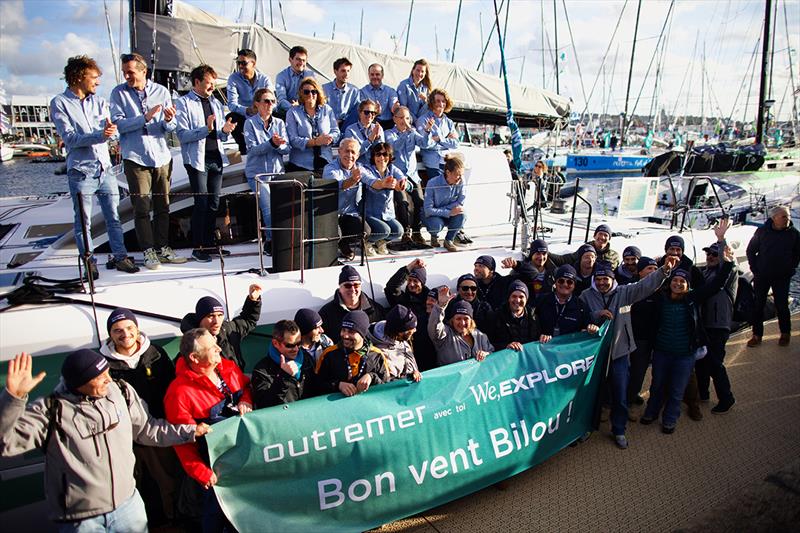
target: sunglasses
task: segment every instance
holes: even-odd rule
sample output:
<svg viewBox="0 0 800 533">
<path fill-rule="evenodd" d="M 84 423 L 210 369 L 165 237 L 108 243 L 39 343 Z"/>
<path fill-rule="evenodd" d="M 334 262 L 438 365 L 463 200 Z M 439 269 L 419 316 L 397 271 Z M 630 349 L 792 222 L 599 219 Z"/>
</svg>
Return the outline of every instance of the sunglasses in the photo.
<svg viewBox="0 0 800 533">
<path fill-rule="evenodd" d="M 476 292 L 477 290 L 477 286 L 462 286 L 458 288 L 460 289 L 459 290 L 472 292 Z"/>
<path fill-rule="evenodd" d="M 239 66 L 245 66 L 251 61 L 245 60 L 237 60 L 236 63 Z"/>
<path fill-rule="evenodd" d="M 273 106 L 276 102 L 276 99 L 263 99 L 258 102 L 260 103 L 273 104 Z"/>
<path fill-rule="evenodd" d="M 387 158 L 391 156 L 386 152 L 378 152 L 374 154 L 375 159 L 376 158 L 381 157 L 385 157 Z"/>
<path fill-rule="evenodd" d="M 302 93 L 307 96 L 310 95 L 318 95 L 318 91 L 314 89 L 303 89 Z"/>
<path fill-rule="evenodd" d="M 361 113 L 368 116 L 375 116 L 378 114 L 377 111 L 367 110 L 362 110 Z"/>
<path fill-rule="evenodd" d="M 360 283 L 343 283 L 342 286 L 346 289 L 360 289 L 361 285 Z"/>
<path fill-rule="evenodd" d="M 572 286 L 575 284 L 575 281 L 571 279 L 564 278 L 560 278 L 557 280 L 557 284 L 561 285 Z"/>
<path fill-rule="evenodd" d="M 291 350 L 292 349 L 298 348 L 301 344 L 301 342 L 293 343 L 280 342 L 286 348 Z"/>
</svg>

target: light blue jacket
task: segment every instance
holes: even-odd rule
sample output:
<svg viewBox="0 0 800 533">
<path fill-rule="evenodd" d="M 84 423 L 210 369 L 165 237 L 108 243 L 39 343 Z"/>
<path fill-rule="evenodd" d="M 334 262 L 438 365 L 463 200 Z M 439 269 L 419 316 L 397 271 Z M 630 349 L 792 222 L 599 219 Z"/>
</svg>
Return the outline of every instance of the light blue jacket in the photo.
<svg viewBox="0 0 800 533">
<path fill-rule="evenodd" d="M 394 206 L 394 189 L 376 189 L 371 186 L 368 189 L 366 200 L 366 215 L 386 221 L 396 218 Z M 374 165 L 369 164 L 362 167 L 362 174 L 368 177 L 368 183 L 373 183 L 386 177 L 381 175 Z M 399 182 L 407 177 L 395 166 L 390 164 L 387 170 L 387 177 L 390 173 Z"/>
<path fill-rule="evenodd" d="M 306 147 L 309 140 L 314 136 L 311 122 L 306 114 L 303 106 L 294 106 L 287 112 L 286 121 L 287 130 L 291 149 L 288 161 L 303 168 L 313 169 L 314 160 L 313 147 Z M 318 124 L 317 135 L 328 134 L 333 137 L 333 145 L 337 142 L 340 136 L 338 124 L 330 107 L 326 104 L 318 107 L 314 119 Z M 321 146 L 320 155 L 329 162 L 334 160 L 331 145 Z"/>
<path fill-rule="evenodd" d="M 425 216 L 450 217 L 450 212 L 452 208 L 459 205 L 464 206 L 465 196 L 463 189 L 463 180 L 454 186 L 448 184 L 444 175 L 441 175 L 427 182 L 424 199 L 424 210 Z"/>
<path fill-rule="evenodd" d="M 69 87 L 63 93 L 55 96 L 50 103 L 50 116 L 67 150 L 67 170 L 77 170 L 91 179 L 112 166 L 107 141 L 103 134 L 107 119 L 110 117 L 108 104 L 103 98 L 96 95 L 90 95 L 82 100 Z"/>
<path fill-rule="evenodd" d="M 110 97 L 111 119 L 117 126 L 120 137 L 120 145 L 123 158 L 145 167 L 156 168 L 169 164 L 172 158 L 166 139 L 166 134 L 176 129 L 177 120 L 165 121 L 163 108 L 172 107 L 172 100 L 168 90 L 162 85 L 147 80 L 145 87 L 145 96 L 144 103 L 140 100 L 136 90 L 124 82 L 113 89 Z M 163 107 L 149 122 L 145 123 L 145 113 L 151 108 L 159 104 Z"/>
<path fill-rule="evenodd" d="M 227 85 L 227 104 L 230 111 L 247 117 L 246 108 L 253 105 L 255 91 L 261 88 L 265 88 L 274 89 L 271 79 L 266 75 L 256 70 L 253 85 L 238 71 L 234 71 L 228 78 Z"/>
<path fill-rule="evenodd" d="M 314 72 L 306 69 L 301 73 L 295 73 L 290 66 L 277 74 L 275 90 L 279 109 L 286 112 L 292 107 L 292 101 L 298 101 L 298 90 L 300 86 L 300 82 L 307 77 L 315 77 Z"/>
<path fill-rule="evenodd" d="M 290 150 L 285 122 L 276 117 L 271 117 L 269 127 L 265 129 L 265 124 L 260 115 L 256 114 L 247 119 L 244 126 L 244 134 L 247 150 L 247 158 L 245 172 L 246 178 L 254 178 L 257 174 L 266 173 L 282 173 L 284 168 L 282 156 L 288 154 Z M 271 139 L 275 132 L 286 141 L 277 147 L 272 144 Z"/>
<path fill-rule="evenodd" d="M 203 172 L 205 171 L 205 148 L 206 138 L 209 133 L 200 97 L 193 90 L 177 100 L 176 105 L 176 113 L 177 125 L 176 132 L 181 144 L 181 153 L 184 164 Z M 218 100 L 212 96 L 208 98 L 212 106 L 216 118 L 215 123 L 218 147 L 224 166 L 229 164 L 223 146 L 223 141 L 227 140 L 228 134 L 223 132 L 222 128 L 226 121 L 222 106 Z"/>
<path fill-rule="evenodd" d="M 360 122 L 357 122 L 348 126 L 343 137 L 344 138 L 352 138 L 356 140 L 360 143 L 359 155 L 358 162 L 364 165 L 370 164 L 370 150 L 372 146 L 385 140 L 383 129 L 381 127 L 379 136 L 374 141 L 370 141 L 367 135 L 367 131 Z M 368 127 L 372 129 L 376 123 L 374 123 Z"/>
<path fill-rule="evenodd" d="M 351 175 L 352 169 L 348 170 L 343 169 L 338 160 L 326 165 L 323 171 L 323 179 L 336 179 L 339 183 L 338 209 L 339 215 L 345 215 L 360 216 L 359 204 L 362 198 L 362 194 L 361 190 L 365 182 L 368 189 L 371 187 L 374 181 L 370 174 L 364 171 L 364 168 L 356 163 L 356 167 L 360 168 L 361 174 L 361 182 L 347 189 L 343 189 L 343 184 Z"/>
<path fill-rule="evenodd" d="M 410 77 L 399 83 L 397 88 L 398 98 L 400 105 L 407 107 L 411 113 L 412 121 L 428 111 L 427 101 L 423 102 L 419 98 L 420 93 L 427 97 L 429 92 L 427 87 L 421 83 L 418 87 L 414 85 L 412 78 Z"/>
<path fill-rule="evenodd" d="M 344 120 L 354 107 L 355 109 L 362 100 L 361 91 L 354 85 L 348 83 L 341 89 L 337 88 L 335 80 L 322 85 L 323 90 L 327 99 L 327 103 L 332 109 L 338 121 Z"/>
<path fill-rule="evenodd" d="M 430 142 L 427 148 L 422 149 L 422 157 L 423 165 L 427 168 L 439 168 L 444 160 L 443 153 L 444 151 L 457 148 L 458 144 L 458 139 L 450 139 L 446 137 L 452 132 L 457 133 L 454 122 L 443 114 L 441 118 L 436 118 L 431 110 L 417 118 L 416 125 L 417 129 L 422 135 L 426 134 L 425 129 L 426 122 L 432 117 L 434 118 L 434 124 L 429 136 Z M 437 136 L 440 138 L 438 142 L 433 139 Z"/>
<path fill-rule="evenodd" d="M 412 126 L 407 131 L 401 132 L 395 127 L 385 132 L 385 138 L 388 143 L 392 145 L 394 153 L 394 164 L 409 177 L 418 178 L 417 173 L 416 147 L 427 148 L 430 142 L 428 137 L 428 133 L 423 129 L 421 133 Z"/>
<path fill-rule="evenodd" d="M 398 100 L 398 95 L 396 90 L 388 85 L 384 84 L 377 88 L 373 87 L 370 83 L 361 88 L 363 99 L 369 99 L 379 103 L 381 107 L 381 113 L 377 118 L 381 120 L 390 120 L 392 117 L 392 108 Z"/>
</svg>

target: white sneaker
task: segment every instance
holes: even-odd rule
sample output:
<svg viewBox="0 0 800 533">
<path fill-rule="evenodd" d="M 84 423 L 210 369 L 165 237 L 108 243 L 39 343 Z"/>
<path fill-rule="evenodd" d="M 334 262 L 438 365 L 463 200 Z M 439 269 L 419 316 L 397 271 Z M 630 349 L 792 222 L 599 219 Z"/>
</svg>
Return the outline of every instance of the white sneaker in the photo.
<svg viewBox="0 0 800 533">
<path fill-rule="evenodd" d="M 168 246 L 164 246 L 158 253 L 158 258 L 161 263 L 181 264 L 185 263 L 189 260 L 185 257 L 179 256 Z"/>
<path fill-rule="evenodd" d="M 154 270 L 160 268 L 161 263 L 156 252 L 154 248 L 149 248 L 144 251 L 144 265 L 147 269 Z"/>
</svg>

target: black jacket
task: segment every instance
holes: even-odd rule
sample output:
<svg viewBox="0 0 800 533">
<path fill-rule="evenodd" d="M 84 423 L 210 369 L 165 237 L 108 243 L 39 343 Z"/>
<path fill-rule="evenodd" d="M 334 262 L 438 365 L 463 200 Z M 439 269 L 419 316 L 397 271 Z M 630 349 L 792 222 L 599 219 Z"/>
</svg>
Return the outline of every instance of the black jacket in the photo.
<svg viewBox="0 0 800 533">
<path fill-rule="evenodd" d="M 510 342 L 519 342 L 523 344 L 534 342 L 539 340 L 539 326 L 531 310 L 526 307 L 522 316 L 518 318 L 513 316 L 507 302 L 497 310 L 490 314 L 487 320 L 488 326 L 485 332 L 493 346 L 498 350 L 505 348 Z"/>
<path fill-rule="evenodd" d="M 339 342 L 340 336 L 341 322 L 345 315 L 351 310 L 346 308 L 341 302 L 339 291 L 336 289 L 333 299 L 322 307 L 319 312 L 320 315 L 323 320 L 323 328 L 325 332 L 334 342 Z M 355 310 L 359 310 L 363 311 L 368 315 L 370 323 L 375 323 L 385 318 L 385 310 L 381 305 L 375 302 L 362 291 L 360 299 L 359 305 Z"/>
<path fill-rule="evenodd" d="M 507 296 L 507 287 L 510 279 L 498 273 L 494 272 L 492 279 L 488 284 L 484 284 L 480 279 L 477 283 L 479 297 L 485 302 L 494 310 L 500 308 L 506 300 Z"/>
<path fill-rule="evenodd" d="M 800 262 L 800 234 L 790 221 L 789 227 L 781 231 L 773 229 L 772 219 L 768 219 L 762 226 L 758 228 L 748 244 L 746 252 L 751 271 L 755 278 L 770 279 L 782 279 L 791 278 Z"/>
<path fill-rule="evenodd" d="M 245 361 L 241 349 L 241 342 L 256 326 L 260 316 L 262 301 L 261 297 L 256 301 L 251 300 L 248 295 L 245 300 L 240 314 L 232 320 L 223 321 L 220 331 L 216 338 L 217 343 L 221 349 L 221 355 L 226 358 L 235 361 L 243 372 L 245 368 Z M 180 327 L 181 331 L 185 332 L 198 327 L 201 317 L 197 317 L 195 313 L 188 313 L 182 320 Z"/>
<path fill-rule="evenodd" d="M 306 353 L 300 368 L 301 375 L 299 380 L 283 371 L 278 364 L 268 355 L 258 362 L 252 371 L 251 382 L 252 396 L 255 408 L 257 409 L 294 402 L 311 395 L 311 388 L 310 384 L 314 376 L 314 365 L 312 357 Z"/>
<path fill-rule="evenodd" d="M 528 306 L 533 308 L 537 300 L 549 293 L 551 293 L 555 279 L 554 275 L 557 267 L 549 258 L 544 267 L 544 271 L 540 272 L 532 263 L 526 260 L 518 262 L 509 276 L 509 280 L 519 280 L 526 284 L 529 291 L 529 297 Z"/>
<path fill-rule="evenodd" d="M 703 274 L 693 262 L 690 258 L 684 255 L 681 258 L 679 263 L 673 270 L 681 269 L 689 272 L 690 276 L 689 284 L 691 289 L 697 289 L 705 284 L 705 278 Z M 664 262 L 666 256 L 662 256 L 657 263 L 659 267 L 663 266 Z"/>
<path fill-rule="evenodd" d="M 321 354 L 316 367 L 316 385 L 317 391 L 323 394 L 339 392 L 339 382 L 349 382 L 355 385 L 360 378 L 366 374 L 372 374 L 372 387 L 389 381 L 389 371 L 383 353 L 365 340 L 365 345 L 357 352 L 347 352 L 337 344 L 328 348 Z M 352 355 L 352 368 L 350 359 Z"/>
<path fill-rule="evenodd" d="M 109 364 L 110 375 L 115 380 L 123 380 L 130 385 L 136 391 L 140 398 L 146 402 L 152 416 L 161 419 L 165 418 L 164 405 L 164 397 L 169 384 L 175 379 L 175 366 L 162 347 L 151 344 L 146 351 L 142 354 L 136 368 L 131 368 L 123 361 L 105 356 Z"/>
<path fill-rule="evenodd" d="M 409 273 L 408 268 L 403 266 L 387 281 L 384 292 L 390 307 L 400 304 L 405 306 L 413 311 L 420 323 L 426 313 L 426 301 L 429 290 L 427 286 L 423 285 L 422 290 L 419 294 L 412 294 L 406 289 L 401 291 L 401 287 L 407 282 Z"/>
<path fill-rule="evenodd" d="M 580 300 L 574 293 L 562 307 L 557 301 L 555 294 L 551 292 L 538 300 L 536 304 L 536 314 L 539 324 L 541 334 L 545 335 L 554 336 L 555 330 L 558 326 L 558 334 L 563 335 L 585 330 L 589 323 L 589 314 Z"/>
<path fill-rule="evenodd" d="M 644 299 L 633 304 L 631 308 L 631 318 L 633 335 L 635 340 L 641 339 L 653 342 L 658 329 L 658 321 L 653 318 L 658 316 L 659 304 L 658 300 L 662 297 L 661 293 L 657 291 Z"/>
</svg>

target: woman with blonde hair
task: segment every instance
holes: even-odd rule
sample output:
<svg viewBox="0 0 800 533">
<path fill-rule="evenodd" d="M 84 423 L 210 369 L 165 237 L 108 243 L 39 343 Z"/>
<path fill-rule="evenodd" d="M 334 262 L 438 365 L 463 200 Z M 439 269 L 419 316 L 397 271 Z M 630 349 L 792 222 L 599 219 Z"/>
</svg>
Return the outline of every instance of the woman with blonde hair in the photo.
<svg viewBox="0 0 800 533">
<path fill-rule="evenodd" d="M 443 286 L 438 289 L 437 302 L 433 305 L 428 322 L 428 333 L 435 347 L 438 365 L 441 366 L 473 358 L 480 362 L 489 354 L 495 350 L 486 335 L 478 329 L 473 318 L 473 309 L 470 303 L 461 299 L 455 299 L 447 286 Z"/>
<path fill-rule="evenodd" d="M 287 171 L 315 170 L 320 171 L 334 159 L 331 147 L 339 138 L 340 132 L 334 112 L 326 103 L 326 97 L 319 83 L 313 77 L 306 77 L 300 84 L 298 91 L 298 97 L 299 105 L 290 108 L 286 116 L 286 125 L 291 149 L 286 167 Z"/>
<path fill-rule="evenodd" d="M 412 119 L 415 120 L 420 116 L 428 111 L 428 96 L 432 89 L 432 85 L 430 77 L 430 70 L 428 62 L 423 58 L 415 61 L 408 78 L 400 82 L 397 88 L 398 98 L 400 105 L 407 107 L 412 115 Z"/>
<path fill-rule="evenodd" d="M 445 115 L 453 108 L 453 102 L 445 90 L 437 88 L 431 91 L 427 101 L 429 110 L 417 118 L 416 125 L 421 134 L 427 135 L 430 141 L 429 146 L 421 150 L 422 160 L 429 179 L 434 178 L 441 175 L 441 166 L 444 161 L 444 152 L 454 149 L 458 146 L 458 134 L 452 120 Z"/>
</svg>

